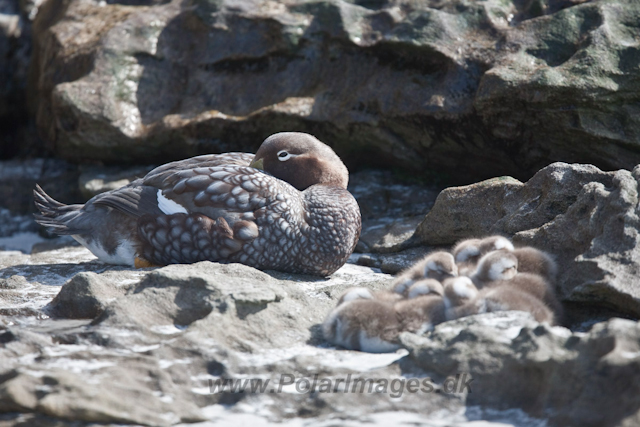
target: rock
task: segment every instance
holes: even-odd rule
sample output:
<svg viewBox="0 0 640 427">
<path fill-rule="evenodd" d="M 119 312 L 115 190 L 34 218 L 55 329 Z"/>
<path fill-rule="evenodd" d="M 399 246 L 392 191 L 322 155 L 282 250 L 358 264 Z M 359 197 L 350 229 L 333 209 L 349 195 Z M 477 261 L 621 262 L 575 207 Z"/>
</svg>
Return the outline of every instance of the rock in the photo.
<svg viewBox="0 0 640 427">
<path fill-rule="evenodd" d="M 628 105 L 628 96 L 638 90 L 640 81 L 636 71 L 638 63 L 637 41 L 631 37 L 627 26 L 639 12 L 637 3 L 632 0 L 602 2 L 538 1 L 528 2 L 532 16 L 548 12 L 553 14 L 519 22 L 512 31 L 505 32 L 503 57 L 482 76 L 473 104 L 481 114 L 493 137 L 503 141 L 507 146 L 514 144 L 518 153 L 528 152 L 529 158 L 523 162 L 523 168 L 534 163 L 541 167 L 552 159 L 595 164 L 605 169 L 632 168 L 640 161 L 635 155 L 625 159 L 619 144 L 637 142 L 638 116 L 634 113 L 622 113 L 623 105 Z M 553 13 L 561 5 L 579 4 Z M 595 41 L 583 43 L 585 36 Z M 546 139 L 550 144 L 538 143 Z M 579 92 L 581 100 L 574 98 Z"/>
<path fill-rule="evenodd" d="M 619 319 L 597 324 L 587 333 L 571 333 L 568 329 L 537 324 L 526 312 L 499 312 L 472 316 L 440 324 L 424 338 L 406 332 L 400 336 L 401 342 L 411 351 L 410 355 L 417 365 L 440 378 L 462 373 L 470 374 L 469 393 L 465 395 L 467 405 L 478 405 L 499 408 L 520 408 L 533 417 L 545 417 L 551 425 L 582 425 L 589 426 L 620 425 L 631 426 L 640 422 L 640 392 L 637 379 L 640 371 L 640 325 L 636 322 Z M 614 388 L 625 391 L 624 398 L 618 393 L 606 393 Z"/>
<path fill-rule="evenodd" d="M 103 286 L 101 279 L 93 276 L 88 271 L 103 273 L 105 278 L 114 281 L 117 285 L 109 285 L 109 288 L 117 289 L 118 285 L 123 286 L 137 282 L 144 273 L 136 270 L 128 271 L 121 267 L 102 264 L 86 249 L 77 245 L 71 246 L 66 238 L 52 239 L 51 245 L 56 249 L 37 252 L 31 255 L 20 251 L 0 251 L 0 314 L 15 320 L 26 318 L 45 319 L 50 317 L 42 311 L 60 291 L 60 286 L 66 283 L 78 273 L 86 275 L 85 293 L 73 293 L 83 287 L 83 280 L 74 281 L 63 294 L 68 294 L 61 306 L 70 310 L 66 317 L 64 312 L 56 314 L 62 317 L 75 318 L 74 313 L 89 311 L 87 304 L 91 305 L 91 310 L 97 310 L 111 292 Z"/>
<path fill-rule="evenodd" d="M 452 426 L 496 425 L 540 426 L 548 416 L 557 425 L 589 425 L 588 416 L 605 424 L 626 410 L 630 425 L 637 421 L 637 394 L 638 326 L 634 322 L 615 320 L 593 326 L 588 334 L 572 333 L 565 329 L 540 326 L 524 313 L 506 312 L 475 316 L 439 325 L 434 336 L 401 335 L 406 349 L 391 354 L 369 354 L 331 348 L 321 337 L 320 324 L 345 289 L 359 285 L 375 290 L 388 288 L 393 277 L 348 263 L 328 279 L 259 270 L 237 264 L 202 263 L 138 270 L 101 264 L 83 247 L 73 246 L 32 254 L 0 252 L 0 291 L 31 292 L 14 303 L 32 310 L 0 317 L 0 412 L 11 412 L 0 420 L 0 426 L 27 425 L 105 424 L 166 425 L 201 422 L 238 424 L 247 421 L 257 425 L 269 423 L 334 423 L 337 416 L 343 425 L 408 423 L 430 425 L 435 416 Z M 240 392 L 217 388 L 224 381 L 259 380 L 270 380 L 264 391 Z M 305 390 L 314 379 L 335 381 L 336 392 Z M 388 382 L 386 391 L 358 391 L 357 384 L 371 384 Z M 631 391 L 623 403 L 618 393 L 607 393 L 607 384 Z M 90 317 L 81 320 L 67 319 L 86 307 L 94 307 Z M 409 392 L 408 380 L 420 381 L 427 391 Z M 472 375 L 471 393 L 462 387 L 464 373 Z M 536 391 L 530 401 L 543 403 L 532 407 L 521 402 Z M 571 402 L 558 393 L 570 389 Z M 449 383 L 457 381 L 460 387 L 453 393 Z M 583 396 L 590 405 L 577 404 Z M 598 377 L 585 383 L 591 372 Z M 596 394 L 600 401 L 589 407 Z"/>
<path fill-rule="evenodd" d="M 412 176 L 407 176 L 397 171 L 379 170 L 362 170 L 351 173 L 349 179 L 349 190 L 357 200 L 360 208 L 363 221 L 372 220 L 378 220 L 382 218 L 409 218 L 420 214 L 424 215 L 433 205 L 435 200 L 442 188 L 430 182 L 420 181 Z"/>
<path fill-rule="evenodd" d="M 0 238 L 12 236 L 17 233 L 37 232 L 39 228 L 31 215 L 17 215 L 8 210 L 9 209 L 0 208 Z"/>
<path fill-rule="evenodd" d="M 355 197 L 360 207 L 363 223 L 363 229 L 355 252 L 383 254 L 394 253 L 402 250 L 413 233 L 424 215 L 433 205 L 439 191 L 433 184 L 426 186 L 410 180 L 405 176 L 387 171 L 373 170 L 357 171 L 350 175 L 349 190 Z M 380 267 L 379 261 L 375 266 Z"/>
<path fill-rule="evenodd" d="M 41 185 L 46 191 L 56 195 L 62 201 L 66 203 L 79 203 L 82 199 L 77 187 L 78 174 L 77 167 L 59 159 L 32 158 L 34 159 L 0 161 L 0 202 L 2 207 L 14 213 L 23 214 L 35 212 L 35 208 L 33 200 L 33 193 L 36 183 Z"/>
<path fill-rule="evenodd" d="M 21 8 L 20 0 L 4 0 L 0 5 L 0 150 L 0 160 L 21 154 L 29 153 L 37 143 L 33 126 L 29 126 L 29 120 L 27 110 L 27 77 L 31 51 L 31 26 L 29 8 Z"/>
<path fill-rule="evenodd" d="M 114 300 L 125 293 L 121 287 L 115 286 L 113 282 L 108 282 L 102 277 L 92 272 L 84 272 L 76 275 L 60 289 L 60 291 L 47 307 L 49 314 L 55 316 L 76 319 L 86 318 L 93 319 L 102 313 L 109 302 Z"/>
<path fill-rule="evenodd" d="M 635 145 L 640 126 L 634 104 L 639 92 L 634 18 L 640 11 L 638 3 L 632 0 L 587 2 L 576 0 L 416 2 L 407 0 L 355 2 L 338 0 L 276 2 L 243 0 L 171 2 L 111 2 L 88 0 L 51 0 L 40 7 L 34 26 L 33 84 L 38 128 L 50 147 L 64 159 L 149 164 L 205 153 L 234 150 L 253 151 L 265 136 L 280 130 L 309 131 L 332 145 L 350 166 L 366 164 L 400 168 L 409 175 L 461 183 L 506 174 L 522 180 L 553 160 L 584 161 L 606 168 L 631 167 L 640 161 Z"/>
<path fill-rule="evenodd" d="M 24 419 L 37 420 L 45 416 L 50 419 L 83 422 L 166 425 L 224 418 L 234 422 L 259 407 L 273 419 L 282 420 L 301 417 L 327 419 L 341 412 L 346 418 L 357 420 L 369 417 L 372 411 L 381 413 L 418 410 L 416 420 L 447 407 L 456 410 L 452 399 L 435 395 L 426 405 L 419 394 L 407 393 L 399 405 L 389 394 L 353 393 L 347 395 L 350 404 L 344 407 L 345 393 L 235 393 L 229 390 L 212 393 L 210 380 L 242 380 L 247 377 L 270 379 L 277 390 L 281 382 L 338 376 L 394 378 L 402 373 L 397 361 L 405 357 L 406 351 L 388 355 L 372 355 L 326 348 L 318 326 L 336 299 L 335 290 L 357 285 L 380 289 L 389 286 L 392 278 L 363 267 L 346 265 L 329 279 L 272 272 L 263 272 L 238 264 L 223 265 L 207 262 L 190 265 L 175 265 L 153 270 L 133 270 L 87 261 L 94 258 L 83 248 L 74 247 L 28 255 L 14 255 L 0 275 L 11 274 L 5 281 L 17 289 L 32 285 L 35 277 L 53 284 L 72 276 L 46 311 L 57 317 L 38 321 L 14 315 L 10 324 L 0 324 L 0 410 L 24 413 Z M 65 320 L 90 307 L 93 312 L 82 316 L 92 317 L 103 305 L 105 310 L 92 321 Z M 98 274 L 51 266 L 75 262 L 83 271 L 94 271 Z"/>
<path fill-rule="evenodd" d="M 414 234 L 417 227 L 424 219 L 423 215 L 408 218 L 394 219 L 384 218 L 373 221 L 368 221 L 368 227 L 361 235 L 355 251 L 362 252 L 384 253 L 396 252 L 405 248 L 409 240 Z"/>
<path fill-rule="evenodd" d="M 27 282 L 26 278 L 23 276 L 14 275 L 6 279 L 0 279 L 0 289 L 18 289 L 24 286 Z"/>
<path fill-rule="evenodd" d="M 575 308 L 587 310 L 591 307 L 606 309 L 623 316 L 640 317 L 640 256 L 637 248 L 640 241 L 640 221 L 638 215 L 638 181 L 640 177 L 640 166 L 631 171 L 604 172 L 593 166 L 555 163 L 540 171 L 525 184 L 508 179 L 478 183 L 466 187 L 446 189 L 441 193 L 434 206 L 417 229 L 415 239 L 425 244 L 452 244 L 458 239 L 498 233 L 512 237 L 515 244 L 532 246 L 548 251 L 556 257 L 560 266 L 558 289 L 562 300 L 576 303 Z"/>
<path fill-rule="evenodd" d="M 109 191 L 114 190 L 129 184 L 133 180 L 144 177 L 154 167 L 150 166 L 140 166 L 128 168 L 124 168 L 115 166 L 107 167 L 101 167 L 92 166 L 88 167 L 81 167 L 81 173 L 79 177 L 79 183 L 80 191 L 85 199 L 87 200 L 98 194 Z"/>
<path fill-rule="evenodd" d="M 0 412 L 34 412 L 62 420 L 104 423 L 120 423 L 167 426 L 181 421 L 186 422 L 203 421 L 194 404 L 182 401 L 172 404 L 157 398 L 149 388 L 137 381 L 137 376 L 123 367 L 118 370 L 119 377 L 112 377 L 108 374 L 113 363 L 107 362 L 88 362 L 82 367 L 88 371 L 101 369 L 108 376 L 97 383 L 87 382 L 80 374 L 61 370 L 52 370 L 43 376 L 35 376 L 15 371 L 8 374 L 15 376 L 0 385 Z M 156 374 L 163 375 L 154 362 L 132 361 L 131 370 L 140 369 L 152 369 Z"/>
<path fill-rule="evenodd" d="M 461 239 L 471 236 L 482 236 L 495 228 L 495 223 L 505 215 L 505 200 L 513 191 L 521 188 L 523 183 L 510 177 L 500 177 L 491 179 L 472 185 L 461 187 L 448 187 L 439 194 L 433 207 L 416 229 L 415 234 L 420 238 L 421 242 L 431 245 L 450 245 Z"/>
</svg>

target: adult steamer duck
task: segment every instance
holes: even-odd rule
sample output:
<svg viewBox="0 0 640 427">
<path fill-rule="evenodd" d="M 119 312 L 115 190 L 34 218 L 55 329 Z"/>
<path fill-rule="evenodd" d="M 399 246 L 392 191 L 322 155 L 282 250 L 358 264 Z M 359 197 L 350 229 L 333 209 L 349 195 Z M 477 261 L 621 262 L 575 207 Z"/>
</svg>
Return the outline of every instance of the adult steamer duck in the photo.
<svg viewBox="0 0 640 427">
<path fill-rule="evenodd" d="M 36 205 L 42 214 L 36 215 L 37 222 L 55 234 L 70 235 L 105 263 L 143 267 L 176 263 L 192 263 L 205 260 L 221 262 L 237 262 L 258 268 L 326 276 L 331 274 L 344 264 L 357 243 L 361 228 L 361 217 L 357 202 L 347 190 L 348 170 L 331 148 L 309 134 L 288 132 L 272 135 L 263 142 L 256 154 L 236 153 L 205 155 L 166 164 L 122 188 L 95 196 L 83 205 L 64 205 L 51 198 L 38 185 L 34 193 Z"/>
</svg>

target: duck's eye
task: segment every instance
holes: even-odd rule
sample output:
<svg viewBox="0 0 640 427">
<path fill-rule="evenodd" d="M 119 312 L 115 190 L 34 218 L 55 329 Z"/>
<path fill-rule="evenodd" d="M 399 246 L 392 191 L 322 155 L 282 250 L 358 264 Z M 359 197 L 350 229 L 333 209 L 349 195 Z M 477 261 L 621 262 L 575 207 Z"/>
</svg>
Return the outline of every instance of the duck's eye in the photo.
<svg viewBox="0 0 640 427">
<path fill-rule="evenodd" d="M 283 161 L 284 161 L 288 160 L 291 156 L 292 155 L 288 152 L 284 150 L 282 150 L 277 153 L 278 159 L 278 160 Z"/>
</svg>

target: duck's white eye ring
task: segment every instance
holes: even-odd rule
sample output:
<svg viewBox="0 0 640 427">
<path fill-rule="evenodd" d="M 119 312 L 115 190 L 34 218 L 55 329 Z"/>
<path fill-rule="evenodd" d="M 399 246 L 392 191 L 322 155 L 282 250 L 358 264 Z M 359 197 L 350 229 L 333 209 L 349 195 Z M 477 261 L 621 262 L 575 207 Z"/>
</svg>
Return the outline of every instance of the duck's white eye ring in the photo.
<svg viewBox="0 0 640 427">
<path fill-rule="evenodd" d="M 284 150 L 282 150 L 277 153 L 277 157 L 279 161 L 285 161 L 289 160 L 292 156 L 291 155 L 288 151 Z"/>
</svg>

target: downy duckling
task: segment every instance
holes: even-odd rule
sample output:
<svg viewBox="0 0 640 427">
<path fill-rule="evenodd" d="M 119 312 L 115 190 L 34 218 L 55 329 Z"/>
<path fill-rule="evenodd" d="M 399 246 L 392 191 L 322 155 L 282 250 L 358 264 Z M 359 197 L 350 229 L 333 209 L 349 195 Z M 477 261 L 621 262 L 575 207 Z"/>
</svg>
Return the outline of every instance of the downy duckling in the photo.
<svg viewBox="0 0 640 427">
<path fill-rule="evenodd" d="M 536 274 L 544 278 L 551 283 L 555 283 L 557 275 L 557 264 L 550 254 L 532 247 L 521 247 L 513 250 L 512 252 L 518 260 L 518 272 Z"/>
<path fill-rule="evenodd" d="M 406 299 L 395 303 L 394 308 L 401 326 L 401 330 L 421 334 L 431 330 L 438 324 L 446 321 L 444 301 L 442 297 L 437 295 L 418 295 L 412 298 Z"/>
<path fill-rule="evenodd" d="M 452 252 L 456 263 L 458 267 L 460 275 L 467 275 L 474 271 L 480 258 L 484 255 L 490 252 L 501 249 L 514 250 L 514 247 L 510 240 L 502 236 L 496 235 L 480 239 L 467 239 L 459 242 L 454 248 Z"/>
<path fill-rule="evenodd" d="M 438 281 L 430 278 L 426 278 L 415 282 L 407 289 L 406 293 L 406 297 L 410 299 L 415 298 L 419 296 L 429 295 L 433 295 L 441 297 L 444 295 L 444 289 L 442 284 Z"/>
<path fill-rule="evenodd" d="M 458 275 L 458 270 L 453 257 L 450 253 L 442 251 L 437 251 L 428 255 L 406 270 L 400 273 L 394 282 L 393 289 L 394 292 L 406 296 L 407 291 L 415 282 L 425 278 L 429 278 L 437 280 L 441 282 L 448 277 L 454 277 Z"/>
<path fill-rule="evenodd" d="M 447 320 L 452 320 L 463 316 L 458 312 L 460 307 L 464 306 L 474 300 L 478 294 L 478 290 L 471 280 L 471 279 L 465 276 L 459 276 L 461 277 L 451 278 L 444 281 L 444 295 L 443 299 L 445 310 L 445 316 Z"/>
<path fill-rule="evenodd" d="M 372 299 L 355 299 L 341 304 L 332 311 L 323 323 L 322 327 L 324 338 L 330 342 L 348 349 L 376 353 L 392 352 L 399 349 L 398 336 L 402 329 L 393 305 Z"/>
<path fill-rule="evenodd" d="M 541 300 L 547 307 L 553 311 L 558 319 L 562 318 L 563 312 L 562 306 L 559 302 L 554 291 L 552 284 L 542 276 L 524 272 L 520 272 L 520 268 L 519 259 L 515 252 L 509 252 L 505 250 L 500 250 L 489 253 L 481 258 L 476 271 L 471 278 L 478 288 L 491 287 L 491 288 L 502 287 L 510 287 L 527 293 Z M 533 258 L 532 253 L 537 257 L 536 253 L 528 250 L 525 255 Z"/>
<path fill-rule="evenodd" d="M 377 300 L 385 302 L 392 303 L 403 298 L 402 296 L 393 292 L 387 291 L 373 291 L 368 288 L 362 287 L 355 287 L 346 290 L 338 299 L 337 306 L 338 306 L 346 302 L 360 299 L 371 300 Z"/>
</svg>

